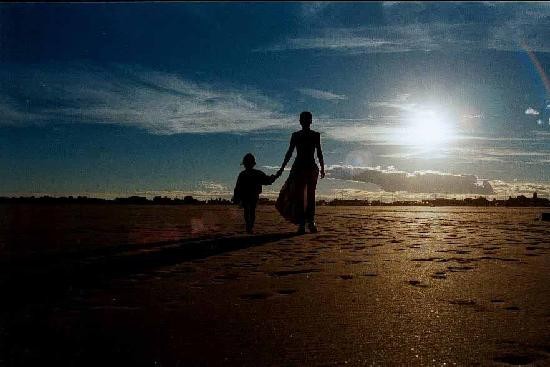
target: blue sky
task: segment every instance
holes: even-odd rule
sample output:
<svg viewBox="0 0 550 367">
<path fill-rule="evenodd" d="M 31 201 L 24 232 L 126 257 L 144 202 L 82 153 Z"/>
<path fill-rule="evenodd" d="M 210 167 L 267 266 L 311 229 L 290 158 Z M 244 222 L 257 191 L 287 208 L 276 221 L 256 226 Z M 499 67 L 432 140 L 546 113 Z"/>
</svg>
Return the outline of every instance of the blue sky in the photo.
<svg viewBox="0 0 550 367">
<path fill-rule="evenodd" d="M 453 194 L 508 194 L 534 192 L 550 195 L 550 113 L 547 74 L 550 66 L 550 6 L 546 3 L 326 3 L 204 3 L 32 4 L 0 4 L 0 195 L 51 194 L 83 194 L 108 197 L 131 194 L 180 196 L 189 193 L 206 197 L 230 194 L 244 153 L 254 152 L 259 168 L 271 173 L 281 164 L 291 132 L 298 129 L 298 114 L 305 109 L 314 114 L 314 128 L 322 133 L 328 175 L 319 185 L 320 195 L 362 197 L 398 190 L 401 196 L 435 192 Z M 274 196 L 286 176 L 265 192 Z"/>
</svg>

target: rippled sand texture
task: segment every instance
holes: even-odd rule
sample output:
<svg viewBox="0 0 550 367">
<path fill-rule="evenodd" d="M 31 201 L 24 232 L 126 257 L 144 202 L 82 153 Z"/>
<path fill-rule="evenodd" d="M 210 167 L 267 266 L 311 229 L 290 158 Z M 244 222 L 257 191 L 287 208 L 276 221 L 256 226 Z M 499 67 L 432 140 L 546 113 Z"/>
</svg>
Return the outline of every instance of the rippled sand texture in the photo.
<svg viewBox="0 0 550 367">
<path fill-rule="evenodd" d="M 237 207 L 201 208 L 203 217 L 215 215 L 211 223 L 225 222 L 210 231 L 210 236 L 227 234 L 233 240 L 205 244 L 216 251 L 181 260 L 177 257 L 186 251 L 186 243 L 158 244 L 124 251 L 117 255 L 123 257 L 141 256 L 141 261 L 115 276 L 102 278 L 101 283 L 75 285 L 62 296 L 46 303 L 27 304 L 11 312 L 3 337 L 10 342 L 3 359 L 4 364 L 56 361 L 60 364 L 89 365 L 109 364 L 163 366 L 214 365 L 368 365 L 383 366 L 522 365 L 549 366 L 550 359 L 550 224 L 535 220 L 542 209 L 321 207 L 317 210 L 320 233 L 295 236 L 283 234 L 295 228 L 280 221 L 273 207 L 260 207 L 258 214 L 257 235 L 250 237 L 240 234 L 242 223 Z M 165 255 L 152 266 L 147 266 L 148 258 L 164 251 Z M 195 232 L 191 237 L 209 234 Z"/>
</svg>

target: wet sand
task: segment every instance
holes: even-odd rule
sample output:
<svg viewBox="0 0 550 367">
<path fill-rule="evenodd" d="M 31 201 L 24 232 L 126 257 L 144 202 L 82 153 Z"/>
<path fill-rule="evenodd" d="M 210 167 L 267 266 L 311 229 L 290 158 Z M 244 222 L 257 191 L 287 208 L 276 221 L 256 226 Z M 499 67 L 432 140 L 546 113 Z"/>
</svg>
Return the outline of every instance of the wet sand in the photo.
<svg viewBox="0 0 550 367">
<path fill-rule="evenodd" d="M 273 207 L 259 207 L 256 235 L 248 236 L 241 234 L 243 224 L 238 207 L 162 207 L 128 210 L 131 206 L 118 209 L 132 214 L 133 218 L 112 214 L 112 221 L 100 224 L 84 218 L 92 210 L 99 219 L 102 209 L 78 209 L 83 217 L 71 224 L 59 224 L 63 229 L 57 240 L 47 239 L 41 249 L 42 232 L 29 233 L 25 230 L 34 218 L 0 232 L 2 247 L 2 300 L 0 322 L 0 365 L 15 366 L 44 364 L 71 365 L 193 366 L 197 365 L 282 366 L 316 365 L 391 366 L 550 365 L 550 224 L 534 220 L 542 209 L 387 207 L 318 207 L 319 234 L 293 235 L 294 228 L 279 218 Z M 10 212 L 5 216 L 11 224 L 17 216 Z M 100 239 L 113 233 L 107 244 Z M 58 214 L 72 219 L 75 213 Z"/>
</svg>

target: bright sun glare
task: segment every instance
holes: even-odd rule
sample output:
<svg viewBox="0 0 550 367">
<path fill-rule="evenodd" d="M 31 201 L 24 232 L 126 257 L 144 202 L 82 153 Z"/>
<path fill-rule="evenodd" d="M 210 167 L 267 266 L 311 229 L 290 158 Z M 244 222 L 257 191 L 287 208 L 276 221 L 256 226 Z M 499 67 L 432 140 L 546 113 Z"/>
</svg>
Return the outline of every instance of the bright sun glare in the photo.
<svg viewBox="0 0 550 367">
<path fill-rule="evenodd" d="M 408 144 L 422 146 L 427 148 L 437 146 L 446 143 L 454 137 L 454 132 L 450 123 L 450 122 L 445 113 L 431 109 L 412 112 L 406 121 L 406 125 L 399 140 L 407 142 Z"/>
</svg>

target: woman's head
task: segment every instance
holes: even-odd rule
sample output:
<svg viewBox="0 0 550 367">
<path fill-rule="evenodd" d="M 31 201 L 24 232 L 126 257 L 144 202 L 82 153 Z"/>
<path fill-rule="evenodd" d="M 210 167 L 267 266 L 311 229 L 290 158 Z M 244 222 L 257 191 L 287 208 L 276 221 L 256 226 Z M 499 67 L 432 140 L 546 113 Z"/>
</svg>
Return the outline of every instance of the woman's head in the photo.
<svg viewBox="0 0 550 367">
<path fill-rule="evenodd" d="M 300 123 L 303 129 L 308 129 L 312 123 L 312 116 L 311 112 L 307 111 L 305 111 L 300 114 Z"/>
<path fill-rule="evenodd" d="M 246 169 L 250 169 L 254 167 L 256 164 L 255 158 L 253 154 L 249 153 L 247 153 L 243 158 L 242 164 L 243 164 Z"/>
</svg>

